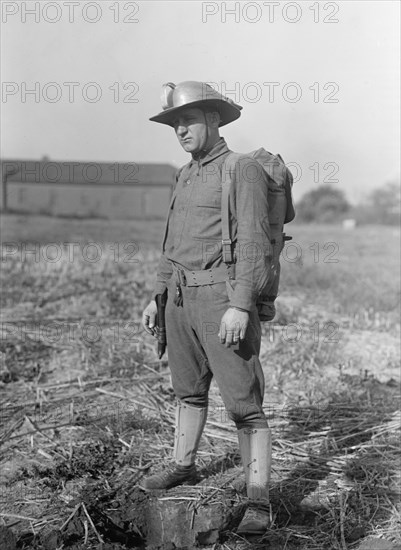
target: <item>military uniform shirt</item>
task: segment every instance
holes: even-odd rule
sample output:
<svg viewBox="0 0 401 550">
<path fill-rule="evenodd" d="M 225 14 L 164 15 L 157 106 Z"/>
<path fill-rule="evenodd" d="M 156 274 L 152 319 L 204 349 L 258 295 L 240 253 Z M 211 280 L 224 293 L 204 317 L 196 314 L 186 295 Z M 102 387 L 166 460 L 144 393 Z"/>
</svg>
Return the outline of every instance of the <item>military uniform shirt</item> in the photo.
<svg viewBox="0 0 401 550">
<path fill-rule="evenodd" d="M 207 152 L 194 158 L 180 170 L 169 208 L 154 294 L 162 293 L 166 287 L 166 282 L 172 275 L 172 262 L 188 270 L 201 270 L 218 267 L 224 263 L 222 253 L 221 197 L 222 195 L 221 182 L 224 177 L 223 163 L 230 152 L 223 137 Z M 270 234 L 267 213 L 267 181 L 264 173 L 257 161 L 243 154 L 237 163 L 230 198 L 230 215 L 231 237 L 235 245 L 235 280 L 232 285 L 234 290 L 230 299 L 230 305 L 250 311 L 254 305 L 257 297 L 266 284 L 269 274 L 265 256 L 271 256 Z"/>
</svg>

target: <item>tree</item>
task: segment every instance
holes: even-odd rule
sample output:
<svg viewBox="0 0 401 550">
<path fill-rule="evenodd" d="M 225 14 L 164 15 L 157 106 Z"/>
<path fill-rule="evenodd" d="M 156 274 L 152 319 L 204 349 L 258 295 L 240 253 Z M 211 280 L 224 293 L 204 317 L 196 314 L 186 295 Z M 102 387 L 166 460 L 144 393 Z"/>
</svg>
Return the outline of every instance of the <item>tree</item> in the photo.
<svg viewBox="0 0 401 550">
<path fill-rule="evenodd" d="M 393 180 L 380 187 L 373 190 L 364 201 L 356 206 L 353 211 L 353 215 L 359 224 L 375 224 L 400 225 L 401 210 L 400 199 L 401 194 L 399 181 Z"/>
<path fill-rule="evenodd" d="M 389 182 L 382 187 L 374 190 L 369 196 L 368 201 L 369 210 L 372 212 L 372 218 L 371 223 L 396 224 L 400 223 L 400 188 L 399 183 L 393 182 Z"/>
<path fill-rule="evenodd" d="M 297 220 L 308 223 L 313 222 L 330 223 L 340 221 L 345 213 L 351 208 L 342 191 L 329 185 L 324 185 L 305 194 L 296 206 Z"/>
</svg>

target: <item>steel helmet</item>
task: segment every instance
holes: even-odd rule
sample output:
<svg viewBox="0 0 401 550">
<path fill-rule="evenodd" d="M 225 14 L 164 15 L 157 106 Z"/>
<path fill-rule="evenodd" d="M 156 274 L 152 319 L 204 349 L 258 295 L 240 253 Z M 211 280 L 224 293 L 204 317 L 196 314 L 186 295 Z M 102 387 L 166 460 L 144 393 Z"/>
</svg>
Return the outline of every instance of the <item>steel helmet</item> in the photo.
<svg viewBox="0 0 401 550">
<path fill-rule="evenodd" d="M 222 95 L 209 85 L 207 83 L 194 81 L 185 81 L 176 85 L 170 82 L 163 85 L 161 97 L 163 111 L 149 119 L 153 121 L 173 126 L 173 121 L 177 113 L 184 108 L 191 107 L 209 107 L 214 108 L 219 112 L 221 120 L 219 126 L 223 126 L 235 120 L 240 117 L 242 107 L 230 99 Z"/>
</svg>

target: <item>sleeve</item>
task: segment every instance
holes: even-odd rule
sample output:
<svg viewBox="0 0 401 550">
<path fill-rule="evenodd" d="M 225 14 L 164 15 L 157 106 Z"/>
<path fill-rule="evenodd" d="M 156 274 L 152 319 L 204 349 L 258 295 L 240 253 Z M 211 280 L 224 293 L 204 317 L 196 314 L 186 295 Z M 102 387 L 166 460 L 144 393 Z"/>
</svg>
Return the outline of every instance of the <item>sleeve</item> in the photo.
<svg viewBox="0 0 401 550">
<path fill-rule="evenodd" d="M 152 299 L 155 299 L 156 295 L 163 293 L 167 286 L 167 281 L 171 278 L 172 274 L 172 269 L 171 264 L 164 254 L 162 254 L 159 260 L 158 268 L 157 270 L 156 281 L 152 295 Z"/>
<path fill-rule="evenodd" d="M 166 257 L 163 251 L 160 257 L 156 276 L 156 280 L 153 291 L 152 295 L 152 299 L 155 299 L 156 295 L 163 293 L 167 286 L 167 281 L 171 278 L 172 274 L 172 268 L 171 263 Z M 175 177 L 175 185 L 176 187 L 179 178 L 184 167 L 177 170 Z M 168 224 L 168 217 L 166 221 L 165 232 L 166 232 Z"/>
<path fill-rule="evenodd" d="M 233 187 L 233 194 L 231 198 L 232 211 L 235 219 L 233 239 L 235 243 L 236 266 L 234 290 L 230 298 L 231 307 L 237 307 L 249 311 L 254 307 L 257 298 L 268 282 L 270 269 L 270 261 L 272 257 L 272 248 L 270 240 L 270 229 L 268 217 L 268 186 L 267 177 L 261 165 L 254 159 L 244 156 L 239 159 L 236 165 Z"/>
</svg>

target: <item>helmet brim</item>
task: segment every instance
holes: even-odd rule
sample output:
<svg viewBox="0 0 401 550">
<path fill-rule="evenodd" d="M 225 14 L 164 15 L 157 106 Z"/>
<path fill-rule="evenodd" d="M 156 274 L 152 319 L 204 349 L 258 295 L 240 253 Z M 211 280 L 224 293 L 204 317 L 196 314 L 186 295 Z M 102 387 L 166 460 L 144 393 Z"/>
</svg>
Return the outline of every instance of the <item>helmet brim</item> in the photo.
<svg viewBox="0 0 401 550">
<path fill-rule="evenodd" d="M 148 120 L 168 125 L 172 127 L 174 126 L 174 120 L 177 114 L 184 109 L 201 107 L 214 108 L 220 115 L 220 121 L 219 128 L 234 121 L 240 117 L 242 106 L 235 106 L 226 101 L 213 99 L 207 100 L 203 99 L 185 104 L 180 106 L 167 109 L 152 117 Z"/>
</svg>

